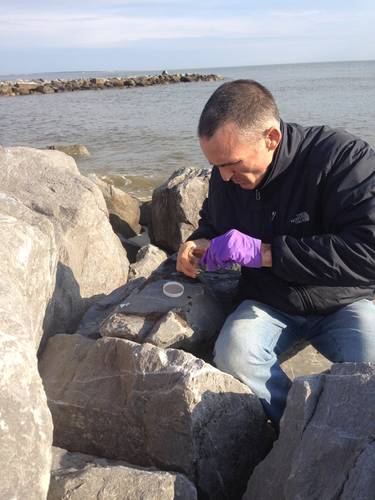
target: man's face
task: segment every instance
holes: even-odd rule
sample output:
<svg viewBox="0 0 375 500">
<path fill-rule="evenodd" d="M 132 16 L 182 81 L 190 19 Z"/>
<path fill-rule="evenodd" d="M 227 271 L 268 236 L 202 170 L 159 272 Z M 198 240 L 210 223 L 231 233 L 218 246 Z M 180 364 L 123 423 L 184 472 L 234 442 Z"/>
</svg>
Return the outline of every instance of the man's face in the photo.
<svg viewBox="0 0 375 500">
<path fill-rule="evenodd" d="M 244 138 L 240 133 L 237 127 L 232 121 L 221 126 L 210 139 L 205 137 L 200 138 L 200 145 L 203 152 L 209 163 L 218 167 L 223 180 L 232 182 L 239 185 L 242 189 L 253 189 L 257 187 L 264 177 L 273 157 L 274 152 L 281 139 L 281 132 L 277 129 L 273 128 L 261 137 L 251 141 Z"/>
</svg>

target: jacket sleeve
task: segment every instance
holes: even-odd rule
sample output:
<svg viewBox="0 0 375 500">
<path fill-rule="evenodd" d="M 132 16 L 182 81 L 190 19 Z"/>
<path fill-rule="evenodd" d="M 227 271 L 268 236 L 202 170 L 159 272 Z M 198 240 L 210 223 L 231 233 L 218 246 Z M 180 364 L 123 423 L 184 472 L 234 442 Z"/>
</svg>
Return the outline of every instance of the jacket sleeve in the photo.
<svg viewBox="0 0 375 500">
<path fill-rule="evenodd" d="M 216 176 L 215 168 L 214 166 L 209 182 L 208 196 L 204 201 L 201 209 L 199 213 L 200 218 L 198 224 L 198 228 L 188 237 L 186 241 L 195 240 L 203 238 L 208 239 L 212 239 L 219 234 L 215 226 L 213 213 L 215 201 L 215 197 L 217 197 L 217 192 L 215 192 Z"/>
<path fill-rule="evenodd" d="M 326 176 L 322 194 L 322 216 L 324 233 L 311 236 L 297 237 L 285 235 L 275 237 L 272 243 L 272 271 L 282 279 L 296 283 L 309 285 L 368 286 L 375 283 L 375 152 L 360 140 L 360 147 L 356 142 L 339 156 Z"/>
</svg>

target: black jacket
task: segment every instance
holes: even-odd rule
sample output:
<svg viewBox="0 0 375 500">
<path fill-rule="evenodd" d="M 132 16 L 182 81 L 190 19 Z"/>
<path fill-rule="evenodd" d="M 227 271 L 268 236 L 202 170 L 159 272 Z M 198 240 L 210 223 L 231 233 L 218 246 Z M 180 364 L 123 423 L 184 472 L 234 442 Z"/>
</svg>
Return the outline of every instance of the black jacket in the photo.
<svg viewBox="0 0 375 500">
<path fill-rule="evenodd" d="M 201 209 L 199 227 L 188 239 L 206 238 L 211 239 L 232 229 L 236 229 L 272 245 L 272 268 L 251 269 L 242 267 L 238 300 L 254 299 L 292 314 L 324 314 L 334 311 L 337 307 L 364 298 L 372 299 L 375 283 L 375 153 L 367 143 L 342 130 L 333 130 L 326 127 L 305 127 L 295 124 L 281 122 L 282 139 L 266 175 L 256 190 L 244 190 L 234 183 L 222 181 L 217 167 L 213 167 L 208 196 Z"/>
</svg>

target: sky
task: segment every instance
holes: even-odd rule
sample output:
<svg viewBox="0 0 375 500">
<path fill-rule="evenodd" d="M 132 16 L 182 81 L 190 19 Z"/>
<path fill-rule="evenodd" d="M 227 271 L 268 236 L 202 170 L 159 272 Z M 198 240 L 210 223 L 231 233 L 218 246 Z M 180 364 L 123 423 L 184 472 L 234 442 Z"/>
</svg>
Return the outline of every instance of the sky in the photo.
<svg viewBox="0 0 375 500">
<path fill-rule="evenodd" d="M 92 71 L 181 69 L 305 62 L 368 60 L 375 60 L 375 2 L 367 0 L 348 1 L 342 0 L 308 2 L 304 0 L 269 0 L 265 2 L 246 0 L 82 0 L 0 0 L 0 75 L 50 72 L 55 71 Z"/>
</svg>

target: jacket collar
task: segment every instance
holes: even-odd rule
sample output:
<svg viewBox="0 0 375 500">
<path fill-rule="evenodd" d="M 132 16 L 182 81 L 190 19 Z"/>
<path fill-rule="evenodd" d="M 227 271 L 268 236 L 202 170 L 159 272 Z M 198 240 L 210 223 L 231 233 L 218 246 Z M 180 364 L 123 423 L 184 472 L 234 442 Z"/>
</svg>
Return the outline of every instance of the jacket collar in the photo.
<svg viewBox="0 0 375 500">
<path fill-rule="evenodd" d="M 273 159 L 264 178 L 257 189 L 260 190 L 267 186 L 284 172 L 292 163 L 299 149 L 303 139 L 303 129 L 294 124 L 291 124 L 280 120 L 280 128 L 282 136 L 280 143 L 275 151 Z"/>
</svg>

